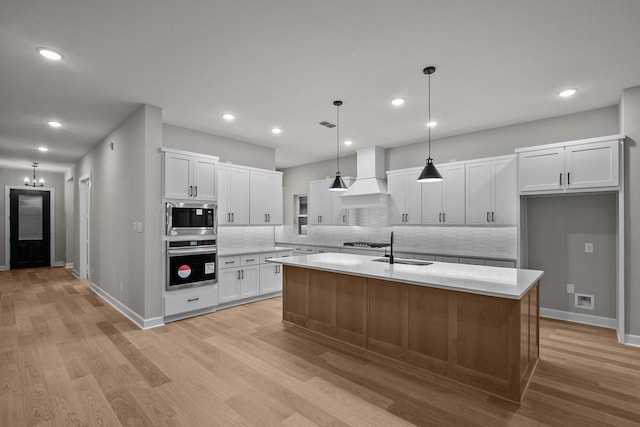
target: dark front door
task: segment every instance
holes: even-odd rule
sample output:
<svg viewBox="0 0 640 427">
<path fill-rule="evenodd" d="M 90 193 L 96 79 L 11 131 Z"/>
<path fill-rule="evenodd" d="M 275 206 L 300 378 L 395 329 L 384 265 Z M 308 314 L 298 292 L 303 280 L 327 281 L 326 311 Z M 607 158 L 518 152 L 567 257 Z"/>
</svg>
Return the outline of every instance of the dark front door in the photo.
<svg viewBox="0 0 640 427">
<path fill-rule="evenodd" d="M 50 195 L 48 191 L 44 191 L 20 189 L 10 189 L 10 269 L 50 266 L 50 242 L 51 238 L 50 221 Z"/>
</svg>

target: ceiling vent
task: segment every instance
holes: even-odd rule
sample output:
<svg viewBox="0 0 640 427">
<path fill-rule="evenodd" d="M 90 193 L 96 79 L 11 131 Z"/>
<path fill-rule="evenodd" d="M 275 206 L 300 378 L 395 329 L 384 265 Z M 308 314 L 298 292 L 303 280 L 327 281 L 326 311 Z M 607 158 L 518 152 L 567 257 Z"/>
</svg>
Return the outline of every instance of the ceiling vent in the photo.
<svg viewBox="0 0 640 427">
<path fill-rule="evenodd" d="M 320 125 L 329 128 L 333 128 L 337 126 L 331 123 L 326 121 L 321 121 L 323 122 L 319 122 Z"/>
</svg>

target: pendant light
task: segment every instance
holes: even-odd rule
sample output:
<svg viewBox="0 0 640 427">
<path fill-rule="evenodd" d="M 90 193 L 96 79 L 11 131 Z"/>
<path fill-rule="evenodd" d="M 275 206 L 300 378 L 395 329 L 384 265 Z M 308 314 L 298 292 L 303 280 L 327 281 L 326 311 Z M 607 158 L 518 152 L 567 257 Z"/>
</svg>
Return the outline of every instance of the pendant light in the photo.
<svg viewBox="0 0 640 427">
<path fill-rule="evenodd" d="M 340 144 L 339 133 L 339 108 L 342 104 L 342 101 L 337 100 L 332 103 L 337 107 L 337 121 L 336 125 L 337 133 L 337 170 L 335 178 L 332 184 L 329 188 L 329 191 L 345 191 L 348 189 L 346 185 L 341 176 L 339 165 L 339 148 Z"/>
<path fill-rule="evenodd" d="M 33 178 L 32 182 L 31 180 L 27 175 L 24 180 L 25 185 L 35 187 L 40 187 L 44 186 L 45 180 L 41 177 L 37 182 L 36 178 L 36 174 L 35 171 L 39 164 L 39 163 L 35 162 L 32 164 L 33 170 Z"/>
<path fill-rule="evenodd" d="M 424 74 L 428 75 L 428 122 L 427 126 L 428 130 L 428 157 L 426 161 L 426 165 L 417 180 L 417 182 L 423 183 L 443 181 L 443 179 L 433 163 L 430 153 L 430 138 L 431 118 L 430 114 L 431 96 L 430 82 L 431 74 L 435 73 L 436 67 L 430 66 L 423 69 Z"/>
</svg>

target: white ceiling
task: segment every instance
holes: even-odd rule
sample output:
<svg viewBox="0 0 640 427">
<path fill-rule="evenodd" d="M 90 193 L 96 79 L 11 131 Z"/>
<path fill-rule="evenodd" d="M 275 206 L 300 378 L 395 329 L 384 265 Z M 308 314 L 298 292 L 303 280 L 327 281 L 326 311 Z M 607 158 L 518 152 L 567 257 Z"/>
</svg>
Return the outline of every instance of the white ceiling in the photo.
<svg viewBox="0 0 640 427">
<path fill-rule="evenodd" d="M 34 160 L 46 167 L 68 167 L 143 103 L 162 107 L 164 122 L 274 148 L 278 169 L 335 157 L 336 132 L 318 125 L 323 119 L 335 123 L 334 99 L 341 99 L 341 139 L 352 138 L 355 145 L 341 148 L 344 154 L 372 144 L 388 147 L 422 141 L 426 139 L 427 77 L 422 74 L 423 67 L 434 64 L 438 70 L 432 77 L 432 117 L 440 123 L 431 133 L 436 138 L 618 104 L 623 89 L 640 85 L 640 0 L 195 0 L 120 0 L 98 1 L 46 0 L 2 0 L 0 7 L 0 160 L 27 166 Z M 41 45 L 63 52 L 64 60 L 56 63 L 44 60 L 35 51 Z M 572 99 L 560 99 L 556 93 L 571 86 L 580 90 Z M 391 107 L 390 100 L 398 95 L 408 100 L 401 108 Z M 55 130 L 45 125 L 53 117 L 63 122 L 65 127 Z M 226 123 L 219 115 L 232 111 L 238 119 Z M 269 129 L 280 125 L 284 133 L 275 137 Z M 45 155 L 35 149 L 41 144 L 51 148 Z"/>
</svg>

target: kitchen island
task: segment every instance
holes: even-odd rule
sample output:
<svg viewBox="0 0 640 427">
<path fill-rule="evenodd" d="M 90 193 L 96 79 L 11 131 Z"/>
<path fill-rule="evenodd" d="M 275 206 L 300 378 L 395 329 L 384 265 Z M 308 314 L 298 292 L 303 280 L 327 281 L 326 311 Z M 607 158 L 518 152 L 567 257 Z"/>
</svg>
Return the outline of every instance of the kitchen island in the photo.
<svg viewBox="0 0 640 427">
<path fill-rule="evenodd" d="M 283 321 L 444 376 L 515 402 L 521 401 L 539 358 L 539 333 L 538 281 L 542 271 L 433 262 L 426 265 L 409 265 L 376 261 L 377 257 L 347 254 L 327 253 L 270 260 L 284 265 L 283 288 Z"/>
</svg>

